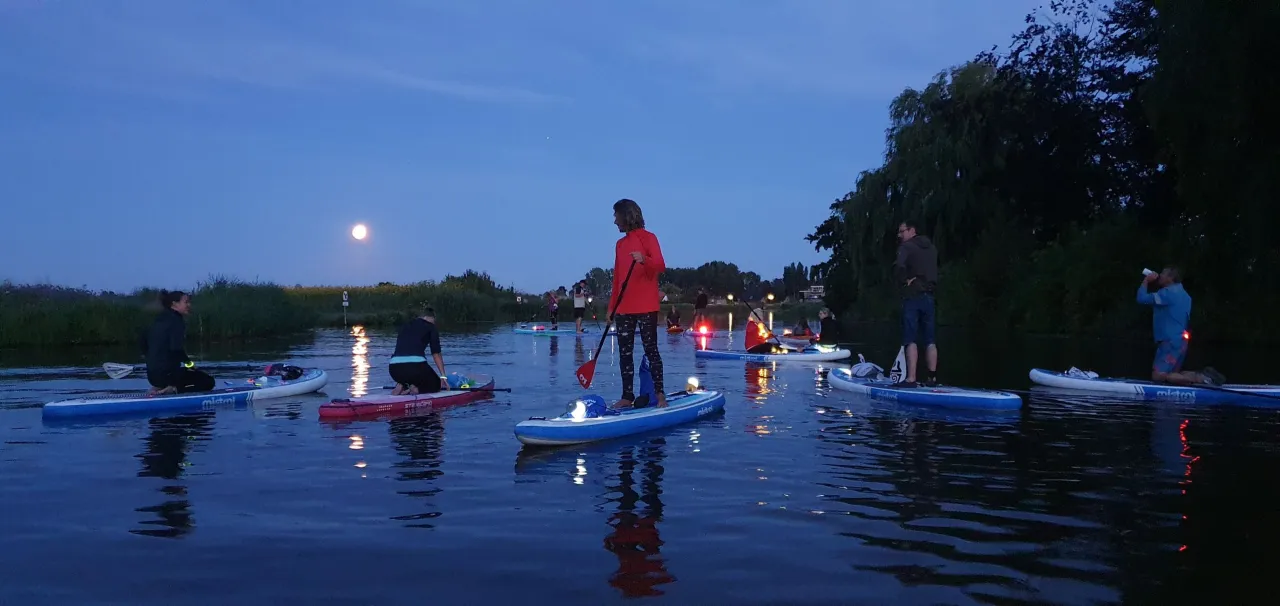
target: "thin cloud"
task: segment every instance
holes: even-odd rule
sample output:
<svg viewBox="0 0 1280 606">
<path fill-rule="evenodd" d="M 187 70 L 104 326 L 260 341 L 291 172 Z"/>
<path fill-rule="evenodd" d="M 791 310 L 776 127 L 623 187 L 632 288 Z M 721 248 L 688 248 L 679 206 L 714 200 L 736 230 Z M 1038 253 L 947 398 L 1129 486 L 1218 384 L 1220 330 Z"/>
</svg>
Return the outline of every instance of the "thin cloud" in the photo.
<svg viewBox="0 0 1280 606">
<path fill-rule="evenodd" d="M 111 7 L 80 4 L 72 9 L 53 5 L 37 10 L 28 10 L 0 26 L 0 34 L 15 33 L 0 49 L 9 48 L 8 60 L 0 59 L 0 67 L 9 72 L 119 90 L 134 87 L 139 94 L 150 94 L 167 87 L 188 90 L 199 83 L 240 86 L 284 92 L 346 92 L 372 85 L 487 102 L 526 104 L 563 102 L 565 97 L 533 90 L 522 86 L 481 82 L 465 78 L 436 76 L 433 71 L 467 72 L 467 65 L 419 49 L 381 44 L 367 17 L 356 27 L 339 19 L 298 18 L 296 26 L 278 27 L 226 5 L 173 3 L 160 6 L 148 3 L 146 12 L 125 5 Z"/>
</svg>

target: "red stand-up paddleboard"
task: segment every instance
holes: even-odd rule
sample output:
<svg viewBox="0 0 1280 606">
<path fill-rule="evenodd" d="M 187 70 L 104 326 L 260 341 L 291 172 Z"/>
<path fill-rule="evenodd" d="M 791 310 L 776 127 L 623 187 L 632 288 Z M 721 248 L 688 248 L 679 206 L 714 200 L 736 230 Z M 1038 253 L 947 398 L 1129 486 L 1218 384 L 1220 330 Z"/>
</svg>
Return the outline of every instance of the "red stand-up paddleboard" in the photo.
<svg viewBox="0 0 1280 606">
<path fill-rule="evenodd" d="M 468 376 L 473 380 L 472 387 L 465 390 L 446 390 L 434 393 L 411 395 L 372 395 L 356 398 L 342 398 L 323 404 L 319 408 L 320 419 L 350 419 L 431 410 L 468 403 L 492 396 L 495 382 L 491 376 L 477 374 Z"/>
</svg>

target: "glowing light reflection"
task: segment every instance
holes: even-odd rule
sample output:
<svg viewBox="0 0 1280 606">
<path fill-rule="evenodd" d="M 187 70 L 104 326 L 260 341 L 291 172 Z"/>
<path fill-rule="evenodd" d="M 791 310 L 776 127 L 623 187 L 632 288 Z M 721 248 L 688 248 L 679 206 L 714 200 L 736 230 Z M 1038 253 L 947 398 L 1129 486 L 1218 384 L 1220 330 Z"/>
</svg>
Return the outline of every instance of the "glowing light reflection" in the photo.
<svg viewBox="0 0 1280 606">
<path fill-rule="evenodd" d="M 574 484 L 579 485 L 583 485 L 585 481 L 584 479 L 587 474 L 587 470 L 585 466 L 585 459 L 578 458 L 576 461 L 576 467 L 573 479 Z"/>
<path fill-rule="evenodd" d="M 360 450 L 364 448 L 364 441 L 362 437 L 358 435 L 353 435 L 349 438 L 351 442 L 349 446 L 350 449 L 355 450 Z"/>
<path fill-rule="evenodd" d="M 368 393 L 368 385 L 369 369 L 367 344 L 371 341 L 366 335 L 364 327 L 360 325 L 352 326 L 351 334 L 355 339 L 355 343 L 352 348 L 352 365 L 353 371 L 350 392 L 353 397 L 360 397 Z"/>
</svg>

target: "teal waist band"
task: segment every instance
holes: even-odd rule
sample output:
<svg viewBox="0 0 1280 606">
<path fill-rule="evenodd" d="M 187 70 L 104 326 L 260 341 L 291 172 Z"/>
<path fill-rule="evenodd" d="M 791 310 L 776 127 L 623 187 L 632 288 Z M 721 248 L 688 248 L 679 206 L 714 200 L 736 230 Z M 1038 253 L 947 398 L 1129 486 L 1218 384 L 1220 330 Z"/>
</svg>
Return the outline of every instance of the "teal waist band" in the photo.
<svg viewBox="0 0 1280 606">
<path fill-rule="evenodd" d="M 391 364 L 428 362 L 426 358 L 422 356 L 397 356 L 390 359 Z"/>
</svg>

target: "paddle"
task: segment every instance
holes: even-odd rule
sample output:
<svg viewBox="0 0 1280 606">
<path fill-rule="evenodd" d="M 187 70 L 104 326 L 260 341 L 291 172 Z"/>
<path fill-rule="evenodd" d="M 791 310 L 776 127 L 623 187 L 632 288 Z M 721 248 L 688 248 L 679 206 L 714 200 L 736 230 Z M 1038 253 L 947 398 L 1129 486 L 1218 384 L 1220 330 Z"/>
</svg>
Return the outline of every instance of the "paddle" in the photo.
<svg viewBox="0 0 1280 606">
<path fill-rule="evenodd" d="M 135 371 L 141 371 L 145 372 L 146 368 L 145 364 L 135 365 L 108 362 L 103 364 L 102 368 L 111 379 L 120 379 L 128 376 Z M 239 371 L 250 370 L 262 370 L 267 365 L 263 365 L 243 365 L 223 367 L 219 367 L 215 370 L 235 370 Z"/>
<path fill-rule="evenodd" d="M 607 327 L 602 333 L 600 341 L 592 358 L 577 369 L 576 376 L 584 389 L 589 388 L 593 380 L 597 361 L 608 334 Z M 608 315 L 608 325 L 613 325 L 615 319 L 617 307 L 621 304 L 623 297 L 636 263 L 634 258 L 620 287 L 616 303 Z"/>
</svg>

